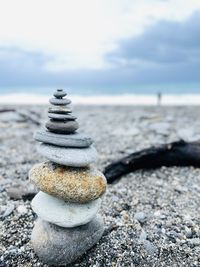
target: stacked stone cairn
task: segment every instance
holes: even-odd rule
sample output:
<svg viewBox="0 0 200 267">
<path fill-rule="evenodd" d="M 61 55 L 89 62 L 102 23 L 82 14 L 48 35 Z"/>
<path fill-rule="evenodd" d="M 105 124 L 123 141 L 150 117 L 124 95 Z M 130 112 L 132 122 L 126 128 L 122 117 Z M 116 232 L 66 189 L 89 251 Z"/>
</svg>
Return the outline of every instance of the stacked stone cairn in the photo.
<svg viewBox="0 0 200 267">
<path fill-rule="evenodd" d="M 97 214 L 101 204 L 101 197 L 106 189 L 106 177 L 91 165 L 96 162 L 98 158 L 97 152 L 92 145 L 93 141 L 90 137 L 76 132 L 79 126 L 69 106 L 71 102 L 69 99 L 65 98 L 66 94 L 63 89 L 58 89 L 54 94 L 54 98 L 50 98 L 50 105 L 48 115 L 50 119 L 46 124 L 46 129 L 39 130 L 35 135 L 35 139 L 41 143 L 38 149 L 39 153 L 48 159 L 48 161 L 33 166 L 29 173 L 30 180 L 39 188 L 39 192 L 32 201 L 32 207 L 38 218 L 35 224 L 32 234 L 31 239 L 34 250 L 39 257 L 45 264 L 58 266 L 66 265 L 74 261 L 100 240 L 104 230 L 103 220 L 101 216 Z"/>
</svg>

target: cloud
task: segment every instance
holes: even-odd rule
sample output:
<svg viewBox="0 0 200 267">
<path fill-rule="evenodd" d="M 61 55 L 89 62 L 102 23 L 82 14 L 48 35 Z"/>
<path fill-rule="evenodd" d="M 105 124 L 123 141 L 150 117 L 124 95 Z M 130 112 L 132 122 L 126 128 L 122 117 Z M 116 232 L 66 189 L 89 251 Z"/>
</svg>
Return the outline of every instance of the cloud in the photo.
<svg viewBox="0 0 200 267">
<path fill-rule="evenodd" d="M 17 47 L 0 47 L 0 88 L 13 88 L 18 87 L 22 89 L 27 88 L 27 92 L 31 87 L 68 87 L 68 86 L 75 90 L 75 88 L 86 88 L 86 91 L 94 85 L 98 87 L 98 84 L 101 85 L 103 80 L 104 72 L 96 70 L 73 70 L 75 69 L 56 72 L 52 72 L 47 69 L 46 65 L 53 60 L 55 60 L 51 57 L 39 52 L 26 51 Z"/>
<path fill-rule="evenodd" d="M 0 85 L 1 87 L 5 86 L 9 86 L 28 85 L 28 83 L 31 85 L 35 83 L 36 85 L 40 79 L 39 77 L 45 74 L 45 75 L 49 75 L 43 71 L 43 65 L 51 59 L 41 53 L 26 51 L 22 49 L 14 47 L 0 47 Z"/>
<path fill-rule="evenodd" d="M 108 90 L 115 92 L 125 92 L 127 88 L 134 88 L 134 85 L 143 84 L 183 83 L 200 82 L 200 77 L 199 73 L 200 65 L 200 37 L 199 33 L 200 25 L 200 12 L 195 12 L 190 17 L 183 21 L 177 21 L 163 20 L 157 21 L 145 28 L 142 33 L 121 39 L 116 44 L 116 49 L 112 52 L 107 53 L 103 59 L 110 68 L 83 68 L 85 69 L 64 68 L 58 71 L 52 71 L 47 67 L 57 60 L 56 56 L 37 50 L 25 49 L 19 46 L 0 46 L 0 87 L 26 87 L 28 91 L 28 87 L 60 87 L 71 88 L 72 93 L 78 93 L 80 88 L 85 89 L 85 93 L 97 92 L 104 93 Z"/>
<path fill-rule="evenodd" d="M 200 9 L 200 0 L 170 0 L 166 1 L 154 0 L 76 0 L 50 0 L 36 0 L 32 1 L 22 0 L 15 1 L 11 0 L 0 0 L 0 46 L 6 47 L 11 45 L 15 47 L 20 47 L 22 50 L 42 53 L 43 55 L 52 57 L 45 66 L 48 71 L 55 72 L 76 69 L 92 69 L 101 70 L 109 67 L 104 59 L 104 55 L 113 50 L 117 40 L 140 34 L 149 25 L 162 18 L 175 21 L 181 21 L 191 15 L 194 10 Z"/>
<path fill-rule="evenodd" d="M 149 27 L 147 27 L 145 31 L 137 37 L 133 37 L 128 39 L 119 41 L 118 47 L 115 52 L 109 53 L 107 56 L 107 60 L 111 62 L 114 68 L 118 69 L 122 69 L 127 73 L 131 71 L 133 75 L 132 77 L 132 81 L 155 82 L 172 82 L 176 81 L 180 82 L 191 81 L 200 81 L 200 77 L 197 70 L 200 66 L 200 37 L 199 33 L 200 25 L 200 12 L 195 12 L 190 18 L 182 22 L 168 21 L 159 21 Z"/>
<path fill-rule="evenodd" d="M 181 22 L 159 21 L 154 25 L 146 29 L 143 34 L 142 34 L 136 38 L 135 37 L 119 42 L 119 47 L 116 52 L 110 54 L 110 59 L 117 60 L 127 60 L 127 65 L 133 61 L 143 61 L 155 63 L 175 63 L 188 62 L 197 59 L 196 55 L 199 55 L 200 49 L 200 37 L 199 33 L 200 25 L 200 12 L 197 12 L 191 17 L 187 21 Z"/>
</svg>

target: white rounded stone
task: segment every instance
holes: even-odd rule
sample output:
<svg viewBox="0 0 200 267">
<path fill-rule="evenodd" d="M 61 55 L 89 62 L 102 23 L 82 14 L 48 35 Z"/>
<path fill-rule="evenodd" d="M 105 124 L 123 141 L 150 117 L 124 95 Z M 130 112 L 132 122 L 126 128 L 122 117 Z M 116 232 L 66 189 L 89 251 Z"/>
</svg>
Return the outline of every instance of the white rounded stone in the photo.
<svg viewBox="0 0 200 267">
<path fill-rule="evenodd" d="M 97 162 L 98 158 L 98 154 L 96 150 L 93 146 L 91 146 L 87 148 L 70 148 L 60 147 L 43 143 L 39 146 L 38 151 L 39 153 L 51 161 L 62 165 L 73 167 L 85 167 L 93 163 Z"/>
<path fill-rule="evenodd" d="M 37 215 L 42 219 L 49 222 L 62 227 L 70 228 L 86 224 L 92 220 L 95 216 L 100 208 L 101 202 L 100 198 L 85 204 L 73 203 L 66 202 L 63 200 L 52 196 L 40 191 L 34 198 L 31 203 L 32 208 Z"/>
</svg>

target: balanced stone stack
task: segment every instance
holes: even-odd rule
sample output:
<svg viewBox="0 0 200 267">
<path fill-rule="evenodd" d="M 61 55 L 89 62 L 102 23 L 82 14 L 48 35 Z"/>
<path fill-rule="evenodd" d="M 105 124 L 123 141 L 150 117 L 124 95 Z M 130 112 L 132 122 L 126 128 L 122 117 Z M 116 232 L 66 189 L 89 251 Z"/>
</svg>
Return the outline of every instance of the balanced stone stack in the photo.
<svg viewBox="0 0 200 267">
<path fill-rule="evenodd" d="M 76 132 L 79 126 L 69 107 L 71 101 L 65 98 L 66 94 L 62 89 L 58 89 L 54 94 L 54 98 L 50 99 L 50 105 L 48 115 L 50 119 L 46 124 L 46 129 L 41 130 L 35 134 L 35 139 L 41 143 L 38 149 L 39 153 L 46 157 L 49 161 L 35 165 L 29 172 L 29 179 L 41 190 L 32 201 L 32 207 L 34 211 L 39 217 L 35 224 L 32 234 L 31 239 L 34 250 L 41 260 L 47 264 L 56 266 L 70 264 L 100 240 L 104 229 L 102 217 L 97 214 L 101 204 L 101 197 L 106 189 L 106 180 L 103 174 L 91 165 L 96 162 L 98 158 L 96 150 L 93 146 L 93 141 L 90 137 Z"/>
</svg>

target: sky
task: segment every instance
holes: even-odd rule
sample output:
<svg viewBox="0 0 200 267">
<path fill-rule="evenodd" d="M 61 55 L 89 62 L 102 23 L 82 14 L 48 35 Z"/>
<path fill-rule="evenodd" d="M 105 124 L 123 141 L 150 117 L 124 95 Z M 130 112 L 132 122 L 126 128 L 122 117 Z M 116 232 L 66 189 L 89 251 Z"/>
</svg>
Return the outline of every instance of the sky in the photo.
<svg viewBox="0 0 200 267">
<path fill-rule="evenodd" d="M 57 87 L 88 88 L 92 90 L 101 90 L 101 88 L 123 91 L 123 88 L 131 88 L 143 84 L 151 85 L 172 84 L 176 83 L 184 85 L 195 84 L 200 84 L 200 0 L 83 0 L 17 0 L 0 0 L 0 88 L 24 88 L 53 86 Z"/>
</svg>

